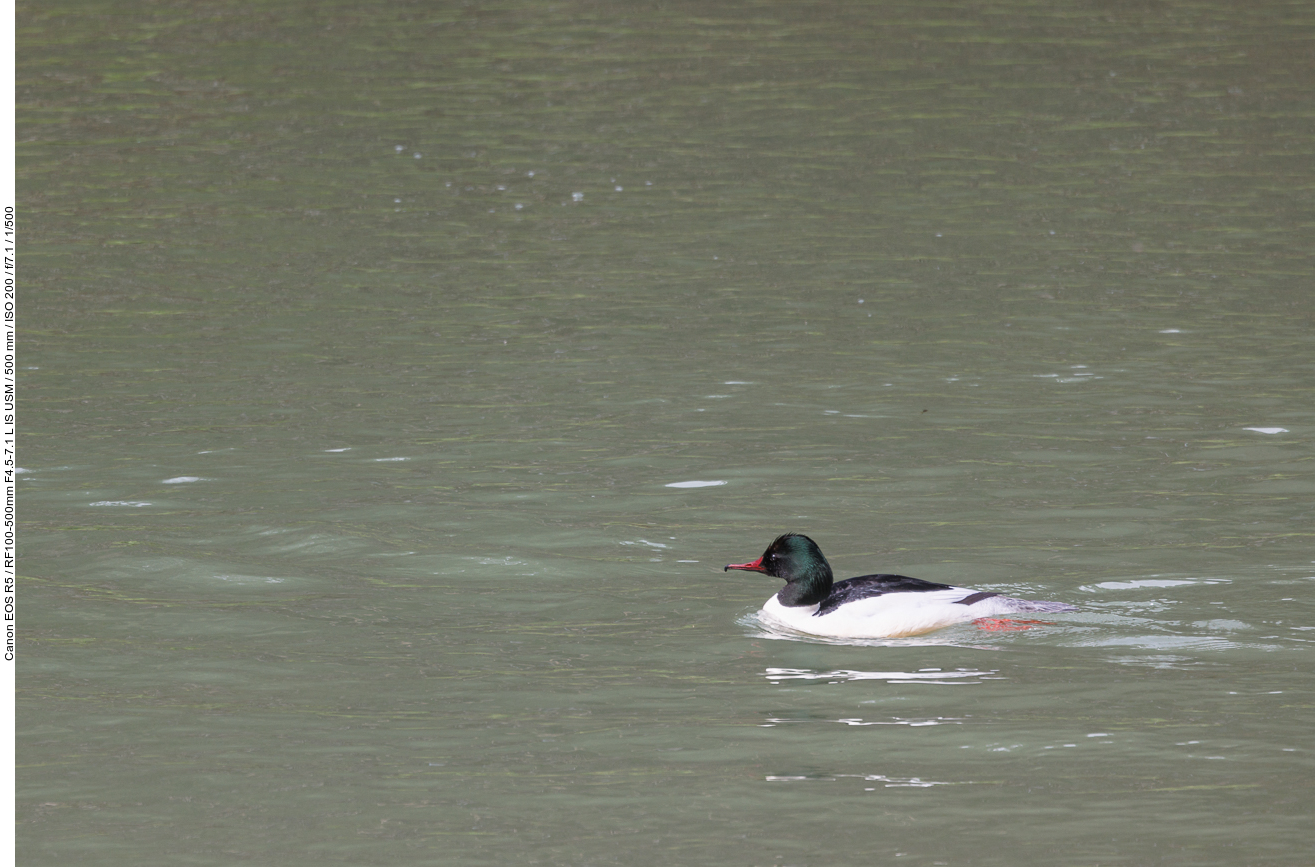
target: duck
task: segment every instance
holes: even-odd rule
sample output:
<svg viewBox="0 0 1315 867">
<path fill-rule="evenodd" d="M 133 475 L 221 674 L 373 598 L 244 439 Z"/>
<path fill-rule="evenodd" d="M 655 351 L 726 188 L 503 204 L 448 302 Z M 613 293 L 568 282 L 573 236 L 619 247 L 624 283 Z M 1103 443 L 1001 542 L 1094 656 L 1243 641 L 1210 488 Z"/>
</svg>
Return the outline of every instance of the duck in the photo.
<svg viewBox="0 0 1315 867">
<path fill-rule="evenodd" d="M 810 635 L 837 638 L 900 638 L 920 635 L 960 623 L 1018 613 L 1057 613 L 1077 610 L 1075 606 L 1059 602 L 1026 600 L 893 574 L 865 575 L 835 582 L 831 566 L 816 543 L 805 534 L 787 533 L 778 536 L 756 561 L 726 565 L 723 571 L 734 570 L 756 572 L 783 579 L 787 584 L 764 604 L 759 614 L 767 620 Z"/>
</svg>

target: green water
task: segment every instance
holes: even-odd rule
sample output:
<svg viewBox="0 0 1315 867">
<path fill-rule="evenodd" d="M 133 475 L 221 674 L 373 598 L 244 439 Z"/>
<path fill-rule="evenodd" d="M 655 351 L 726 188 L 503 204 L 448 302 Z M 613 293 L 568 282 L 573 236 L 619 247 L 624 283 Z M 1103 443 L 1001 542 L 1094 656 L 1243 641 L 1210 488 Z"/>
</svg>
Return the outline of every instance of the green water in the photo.
<svg viewBox="0 0 1315 867">
<path fill-rule="evenodd" d="M 54 3 L 19 5 L 21 560 L 18 835 L 21 864 L 244 865 L 1308 865 L 1311 851 L 1315 420 L 1315 267 L 1309 257 L 1315 177 L 1310 4 L 870 3 Z M 844 576 L 882 570 L 1080 606 L 1022 632 L 958 627 L 918 639 L 845 644 L 782 639 L 753 620 L 775 580 L 720 567 L 753 558 L 782 530 L 808 532 Z"/>
</svg>

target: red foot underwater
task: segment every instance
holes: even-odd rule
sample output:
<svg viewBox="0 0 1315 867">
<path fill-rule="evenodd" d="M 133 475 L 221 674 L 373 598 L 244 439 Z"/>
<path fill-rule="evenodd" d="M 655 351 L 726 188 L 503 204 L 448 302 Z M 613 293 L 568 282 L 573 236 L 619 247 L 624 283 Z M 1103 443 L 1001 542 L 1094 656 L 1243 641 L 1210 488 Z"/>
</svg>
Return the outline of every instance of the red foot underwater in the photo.
<svg viewBox="0 0 1315 867">
<path fill-rule="evenodd" d="M 1037 626 L 1049 626 L 1054 624 L 1050 622 L 1037 620 L 1016 620 L 1005 618 L 984 618 L 974 621 L 979 629 L 987 631 L 1021 631 L 1031 629 Z"/>
</svg>

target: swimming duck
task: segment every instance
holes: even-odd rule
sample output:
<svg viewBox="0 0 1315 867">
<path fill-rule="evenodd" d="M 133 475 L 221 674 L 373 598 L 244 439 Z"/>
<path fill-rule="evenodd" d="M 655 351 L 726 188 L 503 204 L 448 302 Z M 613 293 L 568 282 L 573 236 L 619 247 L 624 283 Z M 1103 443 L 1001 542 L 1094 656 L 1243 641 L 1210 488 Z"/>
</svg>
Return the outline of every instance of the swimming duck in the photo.
<svg viewBox="0 0 1315 867">
<path fill-rule="evenodd" d="M 1056 602 L 1024 600 L 897 575 L 885 574 L 864 575 L 834 583 L 832 569 L 816 543 L 804 534 L 786 533 L 776 538 L 756 561 L 728 565 L 723 569 L 759 572 L 786 580 L 786 586 L 762 605 L 761 614 L 797 631 L 820 636 L 855 638 L 892 638 L 918 635 L 954 624 L 1015 613 L 1057 613 L 1077 610 L 1074 606 Z"/>
</svg>

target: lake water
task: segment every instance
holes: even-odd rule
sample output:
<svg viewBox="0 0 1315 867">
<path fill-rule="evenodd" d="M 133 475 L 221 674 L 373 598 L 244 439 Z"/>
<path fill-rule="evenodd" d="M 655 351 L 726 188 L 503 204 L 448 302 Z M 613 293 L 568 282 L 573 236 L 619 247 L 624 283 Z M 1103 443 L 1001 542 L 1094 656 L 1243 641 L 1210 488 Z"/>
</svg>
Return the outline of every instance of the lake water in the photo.
<svg viewBox="0 0 1315 867">
<path fill-rule="evenodd" d="M 1310 4 L 599 2 L 154 4 L 57 1 L 20 8 L 20 487 L 19 850 L 24 865 L 1289 865 L 1310 864 L 1315 556 L 1315 267 L 1310 256 L 1315 171 Z M 885 571 L 1080 606 L 1022 630 L 974 623 L 915 639 L 834 644 L 773 634 L 753 618 L 779 581 L 720 567 L 753 558 L 786 529 L 815 537 L 842 576 Z"/>
</svg>

